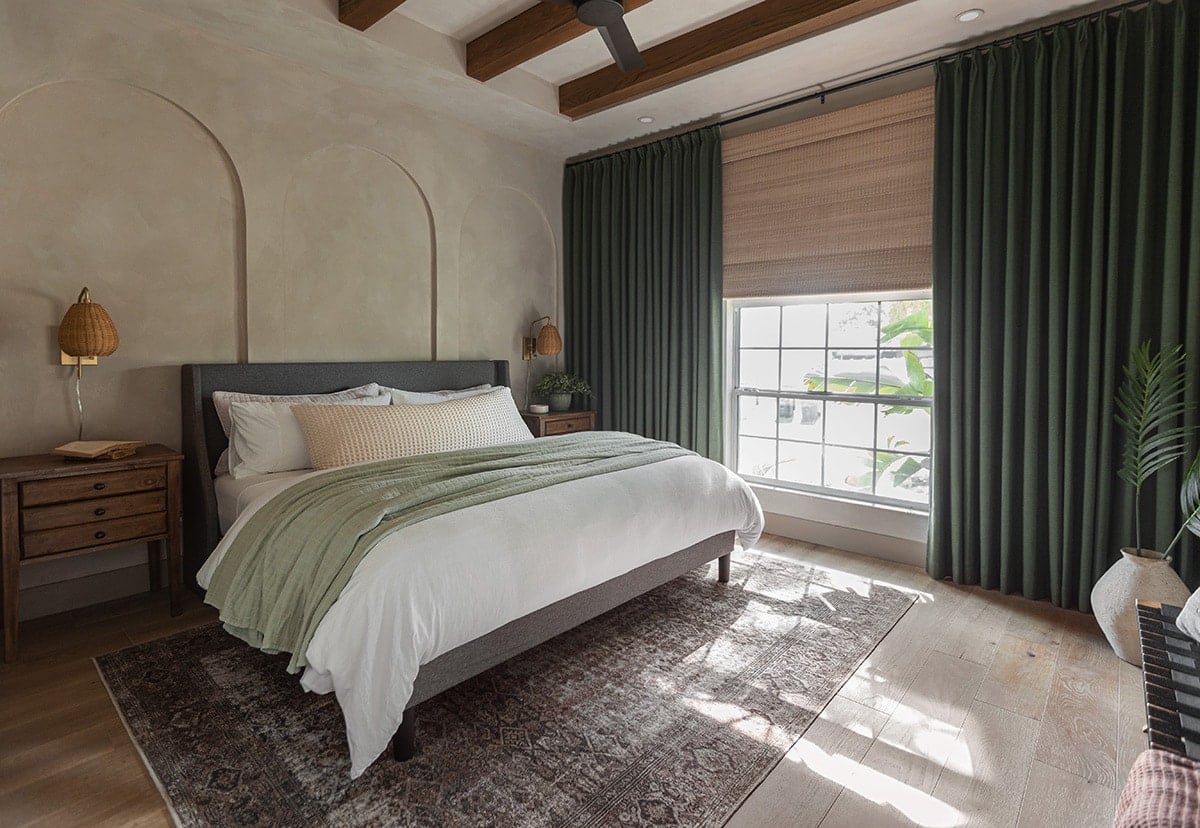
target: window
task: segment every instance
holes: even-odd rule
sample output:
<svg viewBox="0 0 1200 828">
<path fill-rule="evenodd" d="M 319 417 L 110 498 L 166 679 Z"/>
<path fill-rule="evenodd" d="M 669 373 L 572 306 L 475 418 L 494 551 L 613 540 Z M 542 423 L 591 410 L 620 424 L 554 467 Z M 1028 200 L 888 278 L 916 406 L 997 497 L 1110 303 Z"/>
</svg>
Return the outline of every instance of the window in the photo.
<svg viewBox="0 0 1200 828">
<path fill-rule="evenodd" d="M 814 302 L 802 300 L 745 301 L 733 303 L 734 420 L 738 430 L 732 446 L 734 468 L 747 479 L 795 489 L 925 509 L 929 499 L 933 377 L 931 300 L 924 298 L 877 301 Z"/>
</svg>

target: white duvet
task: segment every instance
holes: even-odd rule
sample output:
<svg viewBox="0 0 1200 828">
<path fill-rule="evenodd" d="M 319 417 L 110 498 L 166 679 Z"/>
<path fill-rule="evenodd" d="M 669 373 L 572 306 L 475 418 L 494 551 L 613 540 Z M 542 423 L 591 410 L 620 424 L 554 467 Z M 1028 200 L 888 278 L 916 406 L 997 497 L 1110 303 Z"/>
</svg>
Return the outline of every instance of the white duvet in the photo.
<svg viewBox="0 0 1200 828">
<path fill-rule="evenodd" d="M 316 631 L 309 646 L 301 686 L 315 693 L 335 692 L 345 717 L 351 760 L 351 776 L 357 778 L 385 750 L 402 717 L 420 666 L 509 622 L 721 532 L 736 530 L 744 546 L 757 542 L 764 520 L 759 502 L 744 481 L 719 464 L 693 455 L 571 482 L 438 516 L 390 534 L 365 557 Z M 262 487 L 198 574 L 199 585 L 206 588 L 229 543 L 252 514 L 274 495 L 310 474 Z"/>
</svg>

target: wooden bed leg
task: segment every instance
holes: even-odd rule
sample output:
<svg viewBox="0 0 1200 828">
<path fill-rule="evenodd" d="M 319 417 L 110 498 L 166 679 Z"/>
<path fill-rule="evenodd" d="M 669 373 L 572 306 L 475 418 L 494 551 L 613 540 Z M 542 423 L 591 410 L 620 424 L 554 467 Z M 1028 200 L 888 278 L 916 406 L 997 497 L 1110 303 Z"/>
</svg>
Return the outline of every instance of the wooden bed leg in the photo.
<svg viewBox="0 0 1200 828">
<path fill-rule="evenodd" d="M 722 555 L 718 560 L 718 579 L 719 583 L 729 583 L 730 577 L 731 554 Z"/>
<path fill-rule="evenodd" d="M 416 721 L 415 710 L 410 708 L 405 711 L 398 729 L 393 737 L 392 744 L 393 758 L 399 762 L 406 762 L 414 758 L 417 752 L 416 743 Z"/>
</svg>

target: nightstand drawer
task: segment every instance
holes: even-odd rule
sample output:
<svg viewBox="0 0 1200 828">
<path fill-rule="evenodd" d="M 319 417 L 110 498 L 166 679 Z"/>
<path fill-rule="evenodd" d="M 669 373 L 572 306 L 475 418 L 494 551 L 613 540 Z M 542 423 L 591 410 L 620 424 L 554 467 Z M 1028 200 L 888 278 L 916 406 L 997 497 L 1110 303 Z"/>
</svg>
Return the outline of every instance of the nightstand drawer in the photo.
<svg viewBox="0 0 1200 828">
<path fill-rule="evenodd" d="M 162 466 L 143 469 L 72 476 L 53 479 L 23 482 L 20 487 L 22 508 L 106 497 L 129 493 L 166 489 L 166 469 Z"/>
<path fill-rule="evenodd" d="M 40 531 L 100 522 L 137 515 L 166 511 L 166 491 L 150 492 L 22 509 L 22 531 L 27 532 Z"/>
<path fill-rule="evenodd" d="M 22 557 L 27 559 L 92 547 L 136 540 L 148 537 L 165 535 L 167 531 L 166 512 L 160 512 L 83 525 L 26 533 L 21 537 Z"/>
<path fill-rule="evenodd" d="M 586 431 L 590 430 L 591 424 L 591 419 L 589 415 L 576 418 L 550 420 L 545 423 L 544 432 L 547 436 L 551 436 L 580 431 Z"/>
</svg>

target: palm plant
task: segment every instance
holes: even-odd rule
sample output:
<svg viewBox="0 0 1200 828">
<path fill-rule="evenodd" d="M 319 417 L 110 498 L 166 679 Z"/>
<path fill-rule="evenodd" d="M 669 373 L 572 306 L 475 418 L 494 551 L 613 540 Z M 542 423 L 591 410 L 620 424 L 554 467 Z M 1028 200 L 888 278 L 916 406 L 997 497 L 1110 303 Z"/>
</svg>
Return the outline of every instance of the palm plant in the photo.
<svg viewBox="0 0 1200 828">
<path fill-rule="evenodd" d="M 1184 368 L 1186 356 L 1179 345 L 1151 355 L 1149 343 L 1144 343 L 1134 350 L 1116 399 L 1117 421 L 1128 433 L 1118 474 L 1121 480 L 1133 487 L 1136 554 L 1142 556 L 1141 497 L 1144 486 L 1154 474 L 1184 456 L 1189 427 L 1176 424 L 1190 408 L 1183 399 L 1187 386 Z M 1192 508 L 1184 530 L 1200 522 L 1196 501 L 1200 498 L 1200 461 L 1192 466 L 1182 497 L 1185 514 Z M 1182 528 L 1171 547 L 1181 538 Z"/>
</svg>

